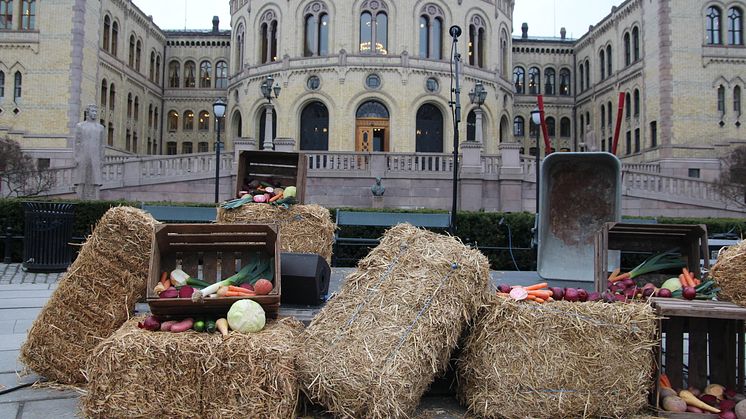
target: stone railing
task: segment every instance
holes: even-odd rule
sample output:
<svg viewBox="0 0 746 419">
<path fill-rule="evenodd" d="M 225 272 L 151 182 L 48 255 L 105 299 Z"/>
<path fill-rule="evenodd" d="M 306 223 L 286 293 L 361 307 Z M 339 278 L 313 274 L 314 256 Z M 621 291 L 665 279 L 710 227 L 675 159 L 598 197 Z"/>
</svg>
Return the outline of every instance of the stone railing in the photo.
<svg viewBox="0 0 746 419">
<path fill-rule="evenodd" d="M 399 174 L 408 173 L 412 174 L 417 173 L 453 173 L 453 155 L 440 153 L 386 153 L 385 156 L 387 162 L 386 167 L 388 172 Z"/>
<path fill-rule="evenodd" d="M 661 169 L 659 164 L 645 163 L 624 163 L 623 166 L 623 170 L 628 171 L 640 172 L 653 173 L 660 173 Z"/>
<path fill-rule="evenodd" d="M 651 173 L 629 170 L 624 168 L 622 178 L 623 194 L 632 194 L 642 196 L 653 196 L 660 199 L 665 199 L 677 202 L 693 201 L 701 205 L 708 205 L 723 206 L 724 202 L 716 184 L 696 179 L 674 177 Z"/>
<path fill-rule="evenodd" d="M 329 152 L 305 152 L 309 162 L 309 170 L 313 172 L 331 172 L 354 173 L 368 173 L 370 169 L 370 154 L 364 153 Z"/>
</svg>

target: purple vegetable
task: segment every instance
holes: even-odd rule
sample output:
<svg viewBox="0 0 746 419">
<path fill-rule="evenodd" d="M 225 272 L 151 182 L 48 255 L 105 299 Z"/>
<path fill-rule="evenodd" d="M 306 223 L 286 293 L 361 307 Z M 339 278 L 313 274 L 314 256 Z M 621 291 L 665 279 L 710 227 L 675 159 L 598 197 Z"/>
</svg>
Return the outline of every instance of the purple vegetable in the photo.
<svg viewBox="0 0 746 419">
<path fill-rule="evenodd" d="M 167 289 L 159 294 L 159 298 L 176 298 L 179 296 L 179 292 L 176 288 L 172 286 Z"/>
<path fill-rule="evenodd" d="M 172 326 L 173 325 L 177 323 L 177 321 L 166 321 L 162 323 L 161 322 L 160 330 L 163 331 L 170 331 L 170 330 Z"/>
<path fill-rule="evenodd" d="M 621 281 L 624 284 L 625 288 L 630 288 L 635 286 L 636 284 L 634 280 L 630 278 L 628 278 Z"/>
<path fill-rule="evenodd" d="M 578 291 L 577 289 L 569 288 L 565 288 L 564 293 L 564 299 L 567 301 L 575 302 L 579 301 Z"/>
<path fill-rule="evenodd" d="M 688 286 L 683 288 L 682 293 L 683 298 L 687 299 L 688 300 L 693 300 L 696 296 L 696 290 L 694 287 Z"/>
<path fill-rule="evenodd" d="M 511 289 L 510 285 L 504 284 L 499 284 L 498 287 L 499 292 L 504 293 L 509 293 Z"/>
<path fill-rule="evenodd" d="M 663 288 L 662 288 L 658 291 L 657 296 L 659 297 L 666 298 L 670 298 L 672 297 L 672 293 L 669 289 Z"/>
<path fill-rule="evenodd" d="M 152 331 L 156 331 L 160 329 L 161 325 L 160 321 L 157 318 L 153 316 L 149 316 L 142 322 L 138 322 L 137 326 L 140 328 Z"/>
<path fill-rule="evenodd" d="M 654 293 L 655 292 L 655 288 L 653 287 L 647 287 L 643 289 L 643 296 L 644 298 L 648 298 L 652 296 Z"/>
<path fill-rule="evenodd" d="M 588 294 L 587 301 L 592 302 L 601 301 L 602 297 L 602 296 L 599 292 L 595 292 L 595 291 Z"/>
<path fill-rule="evenodd" d="M 609 291 L 602 293 L 603 302 L 610 303 L 616 302 L 615 294 Z"/>
<path fill-rule="evenodd" d="M 584 302 L 588 301 L 589 294 L 588 293 L 585 289 L 577 289 L 578 299 L 580 302 Z"/>
<path fill-rule="evenodd" d="M 627 288 L 622 295 L 624 295 L 626 299 L 630 300 L 635 298 L 636 292 L 636 288 Z"/>
<path fill-rule="evenodd" d="M 623 294 L 616 294 L 614 295 L 615 301 L 620 302 L 625 302 L 627 299 L 625 295 Z"/>
<path fill-rule="evenodd" d="M 554 300 L 559 301 L 563 299 L 564 295 L 564 290 L 560 287 L 552 287 L 551 290 L 553 294 L 552 297 Z"/>
<path fill-rule="evenodd" d="M 613 293 L 623 292 L 625 289 L 625 287 L 623 283 L 619 282 L 614 284 L 610 287 L 609 286 L 609 290 Z"/>
<path fill-rule="evenodd" d="M 191 298 L 194 291 L 193 287 L 186 285 L 188 286 L 184 286 L 179 289 L 178 297 L 181 298 Z"/>
</svg>

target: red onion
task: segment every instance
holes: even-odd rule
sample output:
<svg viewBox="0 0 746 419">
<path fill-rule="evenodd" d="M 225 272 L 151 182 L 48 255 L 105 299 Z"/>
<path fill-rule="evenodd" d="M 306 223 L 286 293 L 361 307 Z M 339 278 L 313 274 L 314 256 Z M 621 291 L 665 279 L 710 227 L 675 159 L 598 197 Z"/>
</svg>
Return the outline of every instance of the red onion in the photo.
<svg viewBox="0 0 746 419">
<path fill-rule="evenodd" d="M 588 293 L 585 289 L 579 289 L 581 288 L 577 289 L 578 299 L 580 302 L 584 302 L 588 301 L 589 294 Z"/>
<path fill-rule="evenodd" d="M 694 287 L 688 286 L 683 288 L 682 293 L 683 298 L 687 299 L 688 300 L 693 300 L 696 296 L 696 290 Z"/>
<path fill-rule="evenodd" d="M 177 298 L 179 295 L 179 291 L 173 286 L 163 291 L 159 294 L 159 298 Z"/>
<path fill-rule="evenodd" d="M 152 331 L 156 331 L 160 329 L 160 324 L 159 320 L 155 317 L 153 316 L 149 316 L 142 322 L 138 322 L 137 327 L 138 325 L 138 328 L 144 329 Z"/>
<path fill-rule="evenodd" d="M 579 301 L 578 289 L 569 288 L 565 288 L 564 293 L 564 300 L 574 302 Z"/>
<path fill-rule="evenodd" d="M 178 297 L 181 298 L 191 298 L 194 291 L 193 287 L 187 285 L 180 288 L 179 291 Z"/>
<path fill-rule="evenodd" d="M 659 297 L 666 298 L 671 298 L 672 296 L 672 292 L 669 290 L 665 288 L 661 288 L 658 292 L 657 296 Z"/>
<path fill-rule="evenodd" d="M 510 285 L 504 284 L 499 284 L 498 287 L 497 286 L 499 292 L 504 293 L 509 293 L 511 289 Z"/>
<path fill-rule="evenodd" d="M 601 294 L 595 291 L 588 294 L 587 301 L 591 302 L 600 301 L 602 298 Z"/>
<path fill-rule="evenodd" d="M 560 287 L 552 287 L 551 290 L 553 294 L 552 297 L 554 300 L 559 301 L 563 299 L 564 295 L 564 290 Z"/>
</svg>

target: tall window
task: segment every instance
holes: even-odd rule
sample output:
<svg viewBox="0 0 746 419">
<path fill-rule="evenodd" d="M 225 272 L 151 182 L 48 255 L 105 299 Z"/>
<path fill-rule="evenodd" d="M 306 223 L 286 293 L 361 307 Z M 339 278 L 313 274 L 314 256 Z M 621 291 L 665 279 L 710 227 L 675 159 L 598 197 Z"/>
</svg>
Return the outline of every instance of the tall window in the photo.
<svg viewBox="0 0 746 419">
<path fill-rule="evenodd" d="M 469 27 L 469 42 L 468 46 L 469 62 L 470 65 L 482 68 L 484 67 L 484 52 L 488 46 L 485 43 L 485 31 L 486 25 L 484 20 L 478 15 L 474 15 L 471 19 Z"/>
<path fill-rule="evenodd" d="M 625 115 L 628 120 L 631 117 L 632 109 L 631 110 L 632 105 L 631 94 L 627 91 L 625 98 Z"/>
<path fill-rule="evenodd" d="M 707 44 L 716 45 L 721 44 L 721 34 L 720 30 L 721 24 L 721 11 L 718 7 L 712 6 L 707 9 L 706 18 L 706 40 Z"/>
<path fill-rule="evenodd" d="M 192 61 L 187 61 L 184 66 L 184 87 L 189 88 L 195 88 L 195 78 L 196 68 L 195 70 L 196 64 Z"/>
<path fill-rule="evenodd" d="M 109 110 L 114 112 L 116 100 L 116 94 L 114 82 L 110 84 L 109 93 Z"/>
<path fill-rule="evenodd" d="M 260 20 L 261 61 L 261 63 L 268 63 L 277 60 L 277 36 L 278 22 L 274 11 L 268 9 L 262 16 Z"/>
<path fill-rule="evenodd" d="M 191 154 L 193 151 L 193 143 L 191 142 L 185 142 L 183 143 L 182 144 L 182 154 Z"/>
<path fill-rule="evenodd" d="M 513 73 L 513 83 L 515 87 L 515 91 L 517 94 L 521 94 L 525 93 L 525 70 L 521 67 L 515 67 Z"/>
<path fill-rule="evenodd" d="M 18 99 L 22 97 L 22 75 L 20 71 L 16 71 L 14 78 L 14 99 Z"/>
<path fill-rule="evenodd" d="M 640 93 L 639 89 L 635 89 L 633 98 L 634 108 L 633 107 L 635 117 L 638 117 L 640 113 Z"/>
<path fill-rule="evenodd" d="M 545 120 L 547 127 L 548 135 L 551 137 L 555 136 L 556 128 L 555 118 L 553 117 L 547 117 Z"/>
<path fill-rule="evenodd" d="M 194 112 L 190 110 L 188 110 L 184 112 L 183 119 L 183 130 L 186 131 L 193 131 L 194 129 Z"/>
<path fill-rule="evenodd" d="M 103 32 L 103 44 L 102 46 L 105 51 L 110 51 L 110 39 L 111 23 L 111 19 L 107 14 L 104 19 Z M 2 1 L 0 1 L 0 11 L 2 7 Z"/>
<path fill-rule="evenodd" d="M 653 121 L 650 123 L 651 143 L 651 148 L 653 147 L 657 147 L 657 121 Z"/>
<path fill-rule="evenodd" d="M 571 135 L 571 122 L 569 118 L 565 117 L 563 117 L 560 121 L 560 136 L 563 137 L 570 137 Z"/>
<path fill-rule="evenodd" d="M 432 4 L 426 4 L 421 10 L 421 14 L 419 20 L 419 55 L 422 57 L 432 58 L 438 60 L 442 58 L 443 18 L 444 14 L 442 10 L 439 6 Z"/>
<path fill-rule="evenodd" d="M 114 127 L 112 122 L 108 122 L 107 137 L 107 145 L 113 147 L 114 143 Z"/>
<path fill-rule="evenodd" d="M 613 111 L 612 108 L 612 104 L 610 100 L 607 104 L 607 123 L 611 129 L 613 118 L 612 120 L 612 115 Z"/>
<path fill-rule="evenodd" d="M 559 94 L 563 96 L 567 96 L 571 95 L 571 74 L 569 69 L 564 68 L 560 70 Z"/>
<path fill-rule="evenodd" d="M 728 41 L 730 45 L 743 45 L 743 40 L 742 36 L 743 28 L 742 17 L 742 13 L 741 9 L 736 7 L 729 8 L 728 17 Z"/>
<path fill-rule="evenodd" d="M 416 152 L 442 153 L 444 148 L 443 133 L 443 114 L 434 104 L 424 104 L 418 110 L 416 116 Z"/>
<path fill-rule="evenodd" d="M 639 29 L 636 25 L 632 30 L 633 46 L 633 54 L 634 60 L 635 62 L 639 60 L 640 58 L 640 42 Z"/>
<path fill-rule="evenodd" d="M 174 141 L 169 141 L 168 143 L 167 141 L 166 154 L 169 155 L 176 155 L 177 153 L 177 143 Z"/>
<path fill-rule="evenodd" d="M 591 87 L 590 78 L 591 71 L 590 62 L 587 58 L 585 64 L 586 69 L 585 78 L 585 85 L 587 89 Z"/>
<path fill-rule="evenodd" d="M 518 116 L 514 118 L 514 122 L 513 133 L 515 137 L 523 137 L 524 135 L 525 124 L 524 123 L 524 118 L 520 116 Z"/>
<path fill-rule="evenodd" d="M 540 70 L 536 67 L 530 67 L 528 74 L 528 82 L 529 94 L 537 95 L 541 93 L 540 85 L 541 87 L 540 78 Z"/>
<path fill-rule="evenodd" d="M 636 128 L 634 132 L 634 152 L 639 154 L 641 146 L 640 141 L 641 143 L 640 133 L 640 129 Z"/>
<path fill-rule="evenodd" d="M 136 47 L 135 67 L 136 71 L 138 71 L 139 72 L 141 68 L 140 63 L 141 65 L 141 54 L 142 44 L 140 40 L 137 40 Z"/>
<path fill-rule="evenodd" d="M 580 136 L 581 138 L 584 136 L 585 128 L 585 120 L 584 115 L 581 114 L 580 117 Z"/>
<path fill-rule="evenodd" d="M 507 44 L 508 37 L 506 31 L 502 29 L 501 34 L 500 46 L 501 50 L 501 62 L 502 74 L 503 78 L 507 78 L 508 66 L 509 62 L 508 55 L 508 42 Z"/>
<path fill-rule="evenodd" d="M 135 36 L 131 34 L 129 41 L 128 67 L 134 68 L 135 56 Z"/>
<path fill-rule="evenodd" d="M 118 37 L 119 27 L 118 22 L 114 21 L 112 24 L 111 46 L 111 48 L 110 52 L 113 56 L 117 56 L 118 48 Z"/>
<path fill-rule="evenodd" d="M 128 93 L 127 100 L 127 117 L 130 118 L 132 117 L 132 104 L 133 106 L 132 94 L 130 93 Z"/>
<path fill-rule="evenodd" d="M 545 95 L 556 95 L 555 86 L 555 70 L 552 68 L 547 68 L 545 71 Z"/>
<path fill-rule="evenodd" d="M 240 24 L 237 30 L 236 44 L 237 46 L 236 50 L 235 63 L 235 72 L 238 73 L 243 69 L 244 56 L 245 40 L 245 32 L 243 24 Z"/>
<path fill-rule="evenodd" d="M 366 2 L 360 16 L 360 43 L 359 41 L 360 52 L 364 54 L 388 54 L 388 14 L 388 6 L 383 2 Z"/>
<path fill-rule="evenodd" d="M 150 59 L 149 78 L 149 80 L 153 81 L 155 76 L 155 52 L 151 50 Z"/>
<path fill-rule="evenodd" d="M 36 5 L 36 0 L 22 0 L 21 17 L 21 30 L 35 30 Z"/>
<path fill-rule="evenodd" d="M 626 153 L 624 154 L 631 154 L 632 150 L 632 142 L 631 131 L 627 131 L 626 134 Z"/>
<path fill-rule="evenodd" d="M 0 98 L 3 98 L 5 95 L 5 73 L 2 71 L 0 71 Z"/>
<path fill-rule="evenodd" d="M 209 131 L 210 114 L 206 111 L 202 110 L 199 114 L 198 125 L 198 130 L 201 131 Z"/>
<path fill-rule="evenodd" d="M 180 66 L 179 62 L 174 60 L 169 63 L 169 88 L 178 88 L 180 82 L 179 78 L 180 70 Z"/>
<path fill-rule="evenodd" d="M 607 77 L 611 77 L 613 72 L 612 55 L 612 49 L 611 45 L 607 45 L 606 50 L 607 71 Z"/>
<path fill-rule="evenodd" d="M 605 105 L 602 104 L 600 110 L 600 123 L 602 131 L 604 129 L 605 129 L 606 124 L 605 123 L 605 113 L 606 115 L 605 109 Z"/>
<path fill-rule="evenodd" d="M 604 80 L 606 75 L 605 70 L 606 70 L 605 53 L 604 49 L 602 49 L 599 53 L 600 74 L 600 80 Z"/>
<path fill-rule="evenodd" d="M 154 82 L 159 84 L 161 79 L 161 57 L 159 53 L 156 57 L 156 66 Z"/>
<path fill-rule="evenodd" d="M 306 6 L 304 11 L 305 19 L 305 29 L 304 56 L 322 56 L 328 54 L 328 46 L 329 18 L 326 5 L 324 3 L 316 1 Z"/>
<path fill-rule="evenodd" d="M 150 128 L 152 127 L 153 123 L 153 107 L 151 103 L 148 108 L 148 123 L 147 127 Z"/>
<path fill-rule="evenodd" d="M 13 0 L 0 0 L 0 29 L 12 29 L 13 19 Z"/>
<path fill-rule="evenodd" d="M 224 61 L 219 61 L 216 65 L 216 73 L 215 75 L 216 79 L 216 83 L 215 87 L 218 89 L 226 89 L 228 84 L 228 64 Z"/>
<path fill-rule="evenodd" d="M 581 92 L 585 90 L 585 81 L 584 83 L 585 77 L 585 68 L 584 64 L 581 63 L 579 66 L 579 78 L 580 90 Z"/>
<path fill-rule="evenodd" d="M 328 150 L 329 128 L 329 116 L 327 107 L 321 102 L 315 101 L 305 106 L 301 114 L 301 131 L 300 150 Z M 237 128 L 240 128 L 240 124 Z"/>
<path fill-rule="evenodd" d="M 208 61 L 202 61 L 200 64 L 200 88 L 211 88 L 211 82 L 212 64 Z"/>
<path fill-rule="evenodd" d="M 179 119 L 179 115 L 177 111 L 173 110 L 169 111 L 168 115 L 167 124 L 167 128 L 169 132 L 176 132 L 178 129 Z"/>
<path fill-rule="evenodd" d="M 135 121 L 138 121 L 139 119 L 139 97 L 136 96 L 134 100 L 134 105 L 133 116 Z"/>
<path fill-rule="evenodd" d="M 734 94 L 733 105 L 734 111 L 738 117 L 741 115 L 741 87 L 739 86 L 735 86 L 734 89 Z"/>
<path fill-rule="evenodd" d="M 630 34 L 629 32 L 625 32 L 623 39 L 624 47 L 624 60 L 625 66 L 629 66 L 631 62 L 631 45 Z"/>
<path fill-rule="evenodd" d="M 725 90 L 724 86 L 720 85 L 717 91 L 717 110 L 722 114 L 726 113 L 725 112 Z"/>
</svg>

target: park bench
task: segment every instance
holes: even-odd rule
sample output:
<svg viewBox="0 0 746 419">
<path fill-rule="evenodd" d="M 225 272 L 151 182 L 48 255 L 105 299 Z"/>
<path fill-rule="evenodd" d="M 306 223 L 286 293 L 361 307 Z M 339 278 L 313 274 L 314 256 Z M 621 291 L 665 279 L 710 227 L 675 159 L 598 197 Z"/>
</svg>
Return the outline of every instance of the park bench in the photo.
<svg viewBox="0 0 746 419">
<path fill-rule="evenodd" d="M 212 223 L 216 221 L 217 215 L 216 208 L 212 207 L 167 206 L 155 205 L 147 205 L 143 204 L 141 208 L 152 216 L 158 221 L 170 223 Z"/>
<path fill-rule="evenodd" d="M 365 246 L 372 247 L 378 244 L 379 240 L 375 238 L 352 237 L 345 234 L 344 227 L 390 227 L 402 223 L 408 223 L 414 226 L 430 229 L 447 229 L 450 224 L 450 213 L 418 213 L 396 212 L 369 212 L 336 210 L 336 224 L 338 228 L 334 238 L 334 244 L 332 266 L 338 266 L 337 262 L 341 260 L 348 260 L 352 258 L 339 258 L 339 246 Z"/>
</svg>

